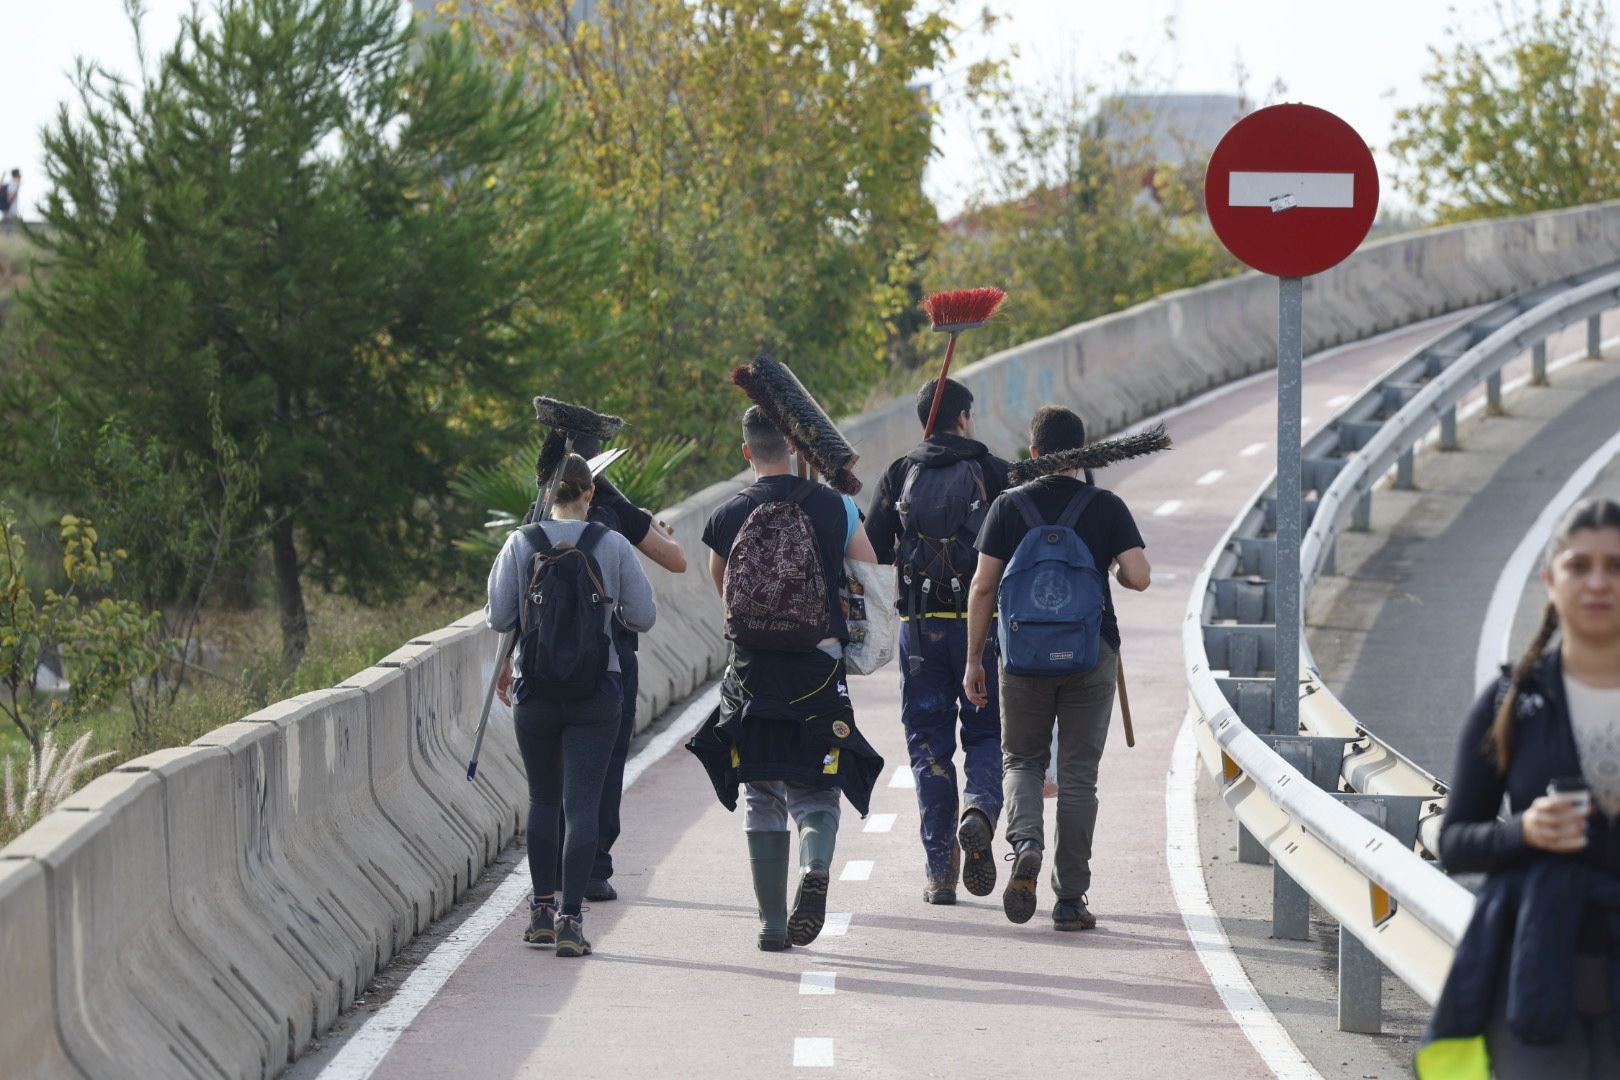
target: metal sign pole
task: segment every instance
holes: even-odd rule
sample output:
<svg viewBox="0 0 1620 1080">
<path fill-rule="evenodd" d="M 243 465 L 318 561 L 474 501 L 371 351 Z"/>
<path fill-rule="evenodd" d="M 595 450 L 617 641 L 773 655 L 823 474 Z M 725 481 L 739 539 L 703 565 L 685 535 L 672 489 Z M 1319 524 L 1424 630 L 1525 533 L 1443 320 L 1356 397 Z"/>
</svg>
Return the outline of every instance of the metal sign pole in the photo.
<svg viewBox="0 0 1620 1080">
<path fill-rule="evenodd" d="M 1277 432 L 1274 712 L 1275 732 L 1287 735 L 1298 734 L 1300 633 L 1302 622 L 1300 607 L 1300 549 L 1302 526 L 1302 277 L 1280 277 L 1279 282 L 1278 397 Z"/>
</svg>

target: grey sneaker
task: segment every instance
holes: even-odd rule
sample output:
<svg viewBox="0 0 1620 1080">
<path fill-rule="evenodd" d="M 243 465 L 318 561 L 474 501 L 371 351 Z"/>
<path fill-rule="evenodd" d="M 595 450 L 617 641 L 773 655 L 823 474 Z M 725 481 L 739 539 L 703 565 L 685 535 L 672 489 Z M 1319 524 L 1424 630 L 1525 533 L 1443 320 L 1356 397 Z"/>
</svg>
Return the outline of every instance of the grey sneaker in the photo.
<svg viewBox="0 0 1620 1080">
<path fill-rule="evenodd" d="M 555 955 L 559 957 L 578 957 L 589 955 L 592 950 L 589 942 L 583 935 L 580 915 L 557 914 L 555 921 Z"/>
<path fill-rule="evenodd" d="M 552 945 L 555 941 L 555 919 L 557 910 L 556 903 L 536 902 L 531 899 L 529 924 L 523 935 L 524 942 L 533 945 Z"/>
<path fill-rule="evenodd" d="M 1090 911 L 1084 894 L 1079 898 L 1058 900 L 1053 909 L 1054 928 L 1059 931 L 1089 930 L 1095 928 L 1097 924 L 1096 918 Z"/>
<path fill-rule="evenodd" d="M 1020 924 L 1029 921 L 1037 907 L 1037 884 L 1043 860 L 1042 850 L 1031 839 L 1017 842 L 1015 851 L 1008 854 L 1007 858 L 1013 862 L 1011 876 L 1003 895 L 1004 910 L 1009 921 Z"/>
</svg>

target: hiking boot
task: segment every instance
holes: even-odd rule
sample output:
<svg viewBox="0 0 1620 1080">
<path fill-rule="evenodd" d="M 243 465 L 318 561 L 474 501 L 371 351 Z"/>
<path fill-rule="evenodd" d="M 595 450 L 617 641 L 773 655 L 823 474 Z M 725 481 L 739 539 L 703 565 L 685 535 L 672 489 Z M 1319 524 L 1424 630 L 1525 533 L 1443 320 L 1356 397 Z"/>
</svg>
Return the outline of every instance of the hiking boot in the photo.
<svg viewBox="0 0 1620 1080">
<path fill-rule="evenodd" d="M 945 874 L 941 879 L 930 878 L 923 892 L 923 902 L 936 905 L 954 905 L 956 901 L 956 883 L 961 873 L 961 849 L 953 842 Z"/>
<path fill-rule="evenodd" d="M 976 809 L 970 809 L 963 814 L 958 834 L 962 857 L 962 883 L 972 895 L 988 896 L 995 888 L 997 872 L 991 851 L 993 828 L 986 814 Z"/>
<path fill-rule="evenodd" d="M 802 870 L 792 912 L 788 920 L 788 939 L 793 945 L 804 946 L 814 941 L 824 927 L 827 895 L 830 879 L 829 869 L 836 842 L 837 820 L 830 812 L 816 812 L 805 816 L 800 822 L 800 836 L 799 851 Z"/>
<path fill-rule="evenodd" d="M 524 942 L 533 945 L 552 945 L 555 940 L 555 920 L 557 909 L 555 902 L 541 902 L 531 899 L 529 924 L 523 935 Z"/>
<path fill-rule="evenodd" d="M 590 902 L 604 902 L 616 900 L 619 896 L 610 881 L 604 880 L 589 880 L 583 892 L 583 900 Z"/>
<path fill-rule="evenodd" d="M 787 831 L 771 832 L 746 832 L 751 872 L 760 922 L 757 944 L 761 951 L 781 951 L 788 948 L 787 883 L 789 860 L 790 837 Z"/>
<path fill-rule="evenodd" d="M 1095 928 L 1098 922 L 1087 906 L 1086 898 L 1084 894 L 1078 898 L 1058 900 L 1053 909 L 1054 928 L 1059 931 L 1089 930 Z"/>
<path fill-rule="evenodd" d="M 1009 853 L 1006 858 L 1013 863 L 1011 876 L 1003 895 L 1004 910 L 1010 922 L 1019 924 L 1027 922 L 1035 912 L 1037 904 L 1036 890 L 1043 857 L 1041 848 L 1032 840 L 1017 841 L 1014 852 Z"/>
<path fill-rule="evenodd" d="M 555 921 L 555 955 L 559 957 L 579 957 L 591 954 L 592 950 L 590 943 L 583 935 L 581 916 L 575 915 L 557 914 Z"/>
</svg>

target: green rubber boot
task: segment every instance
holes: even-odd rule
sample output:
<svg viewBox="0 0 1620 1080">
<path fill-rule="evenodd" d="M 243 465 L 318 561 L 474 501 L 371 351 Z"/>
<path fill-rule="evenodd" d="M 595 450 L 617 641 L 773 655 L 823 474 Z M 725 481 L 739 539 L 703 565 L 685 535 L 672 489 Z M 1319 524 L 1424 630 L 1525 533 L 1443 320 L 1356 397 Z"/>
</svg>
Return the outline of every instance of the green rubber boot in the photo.
<svg viewBox="0 0 1620 1080">
<path fill-rule="evenodd" d="M 789 832 L 751 832 L 746 832 L 753 883 L 761 924 L 758 939 L 758 948 L 763 951 L 780 951 L 788 948 L 787 884 L 790 838 Z"/>
<path fill-rule="evenodd" d="M 835 849 L 838 824 L 836 816 L 827 812 L 817 812 L 805 816 L 799 823 L 799 849 L 801 874 L 793 910 L 788 920 L 789 940 L 796 945 L 806 945 L 816 940 L 825 922 L 826 901 L 830 877 L 830 864 Z"/>
</svg>

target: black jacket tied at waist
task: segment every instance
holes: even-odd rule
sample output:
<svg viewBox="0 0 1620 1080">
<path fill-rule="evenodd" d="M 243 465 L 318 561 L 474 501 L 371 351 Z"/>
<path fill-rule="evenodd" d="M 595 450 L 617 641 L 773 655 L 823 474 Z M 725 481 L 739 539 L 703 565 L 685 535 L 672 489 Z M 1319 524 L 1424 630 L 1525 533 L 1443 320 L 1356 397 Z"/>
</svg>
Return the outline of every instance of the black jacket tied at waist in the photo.
<svg viewBox="0 0 1620 1080">
<path fill-rule="evenodd" d="M 821 652 L 789 653 L 736 648 L 721 683 L 721 702 L 685 746 L 701 761 L 723 805 L 734 811 L 740 783 L 780 781 L 821 788 L 839 788 L 862 817 L 868 812 L 871 792 L 883 768 L 883 760 L 858 731 L 850 703 L 843 661 Z"/>
<path fill-rule="evenodd" d="M 1527 1044 L 1542 1045 L 1560 1042 L 1575 1014 L 1576 958 L 1583 925 L 1606 929 L 1609 941 L 1620 941 L 1620 878 L 1578 859 L 1550 854 L 1490 875 L 1477 895 L 1475 913 L 1460 944 L 1425 1040 L 1470 1038 L 1486 1032 L 1495 996 L 1505 983 L 1507 990 L 1507 1021 L 1514 1034 Z M 1610 949 L 1605 960 L 1610 1002 L 1620 1001 L 1620 956 Z M 1616 1043 L 1620 1048 L 1620 1027 L 1615 1028 Z"/>
</svg>

